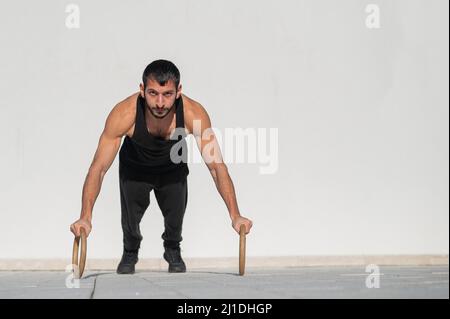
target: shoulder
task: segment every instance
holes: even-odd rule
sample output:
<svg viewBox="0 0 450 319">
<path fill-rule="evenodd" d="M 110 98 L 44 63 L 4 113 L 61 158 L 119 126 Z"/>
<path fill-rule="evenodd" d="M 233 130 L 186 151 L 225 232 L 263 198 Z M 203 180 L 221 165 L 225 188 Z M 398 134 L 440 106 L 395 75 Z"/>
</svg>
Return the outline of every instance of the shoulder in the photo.
<svg viewBox="0 0 450 319">
<path fill-rule="evenodd" d="M 116 104 L 111 111 L 107 118 L 105 126 L 105 130 L 111 134 L 117 136 L 122 136 L 128 133 L 134 126 L 136 114 L 136 103 L 139 92 L 131 95 Z"/>
<path fill-rule="evenodd" d="M 200 121 L 202 130 L 211 126 L 210 118 L 207 111 L 204 106 L 200 103 L 182 93 L 185 124 L 185 126 L 188 130 L 192 134 L 194 121 Z"/>
<path fill-rule="evenodd" d="M 116 109 L 116 112 L 120 114 L 120 115 L 124 117 L 128 116 L 132 116 L 136 114 L 136 107 L 137 99 L 139 95 L 139 91 L 129 96 L 121 101 L 117 103 L 113 110 Z"/>
</svg>

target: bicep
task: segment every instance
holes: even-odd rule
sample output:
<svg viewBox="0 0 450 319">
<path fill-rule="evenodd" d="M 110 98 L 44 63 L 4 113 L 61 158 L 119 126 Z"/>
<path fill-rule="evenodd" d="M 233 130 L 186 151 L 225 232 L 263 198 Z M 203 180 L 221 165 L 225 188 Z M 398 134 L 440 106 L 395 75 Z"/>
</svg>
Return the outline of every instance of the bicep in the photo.
<svg viewBox="0 0 450 319">
<path fill-rule="evenodd" d="M 132 123 L 127 116 L 124 117 L 122 112 L 120 106 L 116 106 L 109 115 L 106 121 L 104 129 L 99 139 L 98 145 L 94 157 L 93 162 L 91 166 L 92 168 L 101 170 L 102 172 L 106 172 L 112 164 L 120 146 L 122 137 L 124 136 Z"/>
</svg>

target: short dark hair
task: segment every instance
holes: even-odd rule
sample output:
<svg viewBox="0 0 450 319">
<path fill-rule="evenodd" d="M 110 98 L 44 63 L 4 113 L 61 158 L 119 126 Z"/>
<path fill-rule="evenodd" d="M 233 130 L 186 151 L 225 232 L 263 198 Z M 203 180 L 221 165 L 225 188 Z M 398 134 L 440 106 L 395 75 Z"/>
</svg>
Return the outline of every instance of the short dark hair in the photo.
<svg viewBox="0 0 450 319">
<path fill-rule="evenodd" d="M 157 81 L 162 87 L 171 79 L 175 84 L 177 90 L 180 82 L 180 73 L 178 69 L 175 64 L 167 60 L 160 59 L 152 62 L 146 67 L 143 73 L 142 79 L 144 87 L 146 86 L 146 80 L 151 79 Z"/>
</svg>

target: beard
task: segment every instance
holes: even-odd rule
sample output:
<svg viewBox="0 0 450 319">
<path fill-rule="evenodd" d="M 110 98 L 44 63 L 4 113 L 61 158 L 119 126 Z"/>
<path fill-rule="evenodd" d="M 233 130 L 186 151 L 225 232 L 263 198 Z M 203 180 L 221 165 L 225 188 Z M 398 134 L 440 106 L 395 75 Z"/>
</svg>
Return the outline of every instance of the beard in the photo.
<svg viewBox="0 0 450 319">
<path fill-rule="evenodd" d="M 159 108 L 149 106 L 147 102 L 145 100 L 145 103 L 148 108 L 153 116 L 159 119 L 162 119 L 166 117 L 171 111 L 173 109 L 176 102 L 176 99 L 173 104 L 168 108 L 157 109 Z M 158 112 L 159 109 L 161 112 Z"/>
</svg>

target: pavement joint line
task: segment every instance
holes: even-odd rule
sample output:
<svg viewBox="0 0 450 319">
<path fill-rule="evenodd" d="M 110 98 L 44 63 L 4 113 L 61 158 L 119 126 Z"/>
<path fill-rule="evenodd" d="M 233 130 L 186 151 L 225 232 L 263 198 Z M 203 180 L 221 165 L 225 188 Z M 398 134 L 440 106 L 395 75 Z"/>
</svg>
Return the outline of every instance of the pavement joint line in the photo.
<svg viewBox="0 0 450 319">
<path fill-rule="evenodd" d="M 94 297 L 96 286 L 96 282 L 98 277 L 96 276 L 95 275 L 94 281 L 93 288 L 89 299 L 94 299 Z"/>
</svg>

